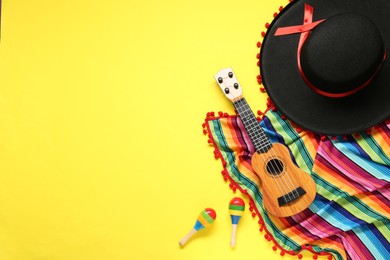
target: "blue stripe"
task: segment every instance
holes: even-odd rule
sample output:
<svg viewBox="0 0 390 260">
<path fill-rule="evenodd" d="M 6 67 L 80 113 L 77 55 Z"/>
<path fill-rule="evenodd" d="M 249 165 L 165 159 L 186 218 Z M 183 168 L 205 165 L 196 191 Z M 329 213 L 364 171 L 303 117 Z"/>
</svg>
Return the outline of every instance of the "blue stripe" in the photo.
<svg viewBox="0 0 390 260">
<path fill-rule="evenodd" d="M 338 143 L 344 144 L 344 145 L 349 148 L 343 151 L 350 152 L 352 152 L 351 151 L 368 160 L 372 160 L 371 159 L 368 153 L 365 152 L 356 141 L 357 140 L 350 136 L 349 135 L 347 140 L 342 140 L 344 139 L 340 138 L 336 141 L 333 141 L 333 144 Z"/>
<path fill-rule="evenodd" d="M 347 211 L 335 202 L 329 201 L 326 203 L 327 200 L 323 197 L 318 194 L 317 193 L 317 197 L 322 197 L 317 199 L 312 203 L 311 208 L 315 210 L 317 215 L 318 215 L 333 226 L 342 230 L 347 231 L 357 226 L 366 224 L 366 222 L 356 217 Z"/>
<path fill-rule="evenodd" d="M 268 117 L 264 117 L 262 121 L 260 123 L 260 127 L 261 125 L 263 129 L 269 138 L 271 142 L 275 143 L 276 142 L 280 143 L 284 143 L 284 139 L 283 138 L 280 134 L 276 132 Z"/>
<path fill-rule="evenodd" d="M 385 255 L 388 259 L 390 255 L 390 253 L 382 243 L 385 241 L 380 241 L 376 235 L 373 232 L 370 227 L 373 225 L 363 225 L 365 226 L 358 227 L 353 230 L 354 232 L 367 248 L 370 248 L 370 252 L 375 258 L 376 259 L 386 259 L 384 257 Z M 388 245 L 388 240 L 387 243 Z"/>
<path fill-rule="evenodd" d="M 232 224 L 238 224 L 239 220 L 240 220 L 241 216 L 231 215 L 231 220 Z"/>
<path fill-rule="evenodd" d="M 376 163 L 372 161 L 368 161 L 359 156 L 355 153 L 351 152 L 350 148 L 351 149 L 353 149 L 353 145 L 346 143 L 340 143 L 334 142 L 334 146 L 347 157 L 373 176 L 378 179 L 382 179 L 388 181 L 390 181 L 390 169 L 387 167 L 381 164 Z"/>
<path fill-rule="evenodd" d="M 194 226 L 194 229 L 198 231 L 199 230 L 204 228 L 204 227 L 201 222 L 198 221 L 200 220 L 197 220 Z"/>
</svg>

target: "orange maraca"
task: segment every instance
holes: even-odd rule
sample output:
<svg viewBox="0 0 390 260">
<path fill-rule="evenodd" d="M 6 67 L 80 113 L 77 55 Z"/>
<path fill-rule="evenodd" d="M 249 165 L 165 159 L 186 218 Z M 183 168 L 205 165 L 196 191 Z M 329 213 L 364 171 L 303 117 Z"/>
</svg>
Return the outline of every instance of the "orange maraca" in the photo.
<svg viewBox="0 0 390 260">
<path fill-rule="evenodd" d="M 204 228 L 207 227 L 213 223 L 216 217 L 216 213 L 213 209 L 209 208 L 206 208 L 200 213 L 193 228 L 191 229 L 189 233 L 180 240 L 179 243 L 180 246 L 184 246 L 184 245 L 195 233 Z"/>
</svg>

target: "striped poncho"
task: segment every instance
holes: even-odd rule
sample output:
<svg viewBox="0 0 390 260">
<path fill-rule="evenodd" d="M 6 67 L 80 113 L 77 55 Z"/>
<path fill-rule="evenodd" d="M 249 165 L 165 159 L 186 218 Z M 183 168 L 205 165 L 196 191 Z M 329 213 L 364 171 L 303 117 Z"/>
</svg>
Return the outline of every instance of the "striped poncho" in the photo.
<svg viewBox="0 0 390 260">
<path fill-rule="evenodd" d="M 253 216 L 258 216 L 261 230 L 266 230 L 265 238 L 275 243 L 274 250 L 281 250 L 281 255 L 286 254 L 296 255 L 301 258 L 301 250 L 309 250 L 315 255 L 328 255 L 329 259 L 390 259 L 390 184 L 390 124 L 383 123 L 362 134 L 357 135 L 332 137 L 315 135 L 308 132 L 297 130 L 276 112 L 269 110 L 260 123 L 272 142 L 278 142 L 288 146 L 295 163 L 315 180 L 317 187 L 317 196 L 308 209 L 292 217 L 280 218 L 268 215 L 263 206 L 259 180 L 251 168 L 251 155 L 255 150 L 239 118 L 222 114 L 216 117 L 212 114 L 207 117 L 204 126 L 204 131 L 209 137 L 209 143 L 213 144 L 215 157 L 221 159 L 223 166 L 222 172 L 224 179 L 230 181 L 230 186 L 233 190 L 237 189 L 248 196 L 250 209 Z"/>
</svg>

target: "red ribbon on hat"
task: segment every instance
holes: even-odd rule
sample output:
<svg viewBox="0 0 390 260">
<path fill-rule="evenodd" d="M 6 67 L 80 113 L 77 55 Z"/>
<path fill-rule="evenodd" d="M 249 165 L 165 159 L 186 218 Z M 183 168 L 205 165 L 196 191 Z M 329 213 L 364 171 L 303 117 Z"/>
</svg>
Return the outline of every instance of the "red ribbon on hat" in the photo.
<svg viewBox="0 0 390 260">
<path fill-rule="evenodd" d="M 302 69 L 301 64 L 300 55 L 301 57 L 301 50 L 304 43 L 307 39 L 309 35 L 311 30 L 315 28 L 317 25 L 326 20 L 324 19 L 313 22 L 313 16 L 314 8 L 311 6 L 305 3 L 304 8 L 304 21 L 302 25 L 283 27 L 277 29 L 274 36 L 279 36 L 300 33 L 300 37 L 298 45 L 297 56 L 297 64 L 299 72 L 301 76 L 307 85 L 313 90 L 319 94 L 329 97 L 337 98 L 344 97 L 348 96 L 357 92 L 368 85 L 374 78 L 386 58 L 386 52 L 384 52 L 384 56 L 383 60 L 371 77 L 364 83 L 358 87 L 350 91 L 342 93 L 332 93 L 326 92 L 318 88 L 311 83 L 307 78 Z"/>
</svg>

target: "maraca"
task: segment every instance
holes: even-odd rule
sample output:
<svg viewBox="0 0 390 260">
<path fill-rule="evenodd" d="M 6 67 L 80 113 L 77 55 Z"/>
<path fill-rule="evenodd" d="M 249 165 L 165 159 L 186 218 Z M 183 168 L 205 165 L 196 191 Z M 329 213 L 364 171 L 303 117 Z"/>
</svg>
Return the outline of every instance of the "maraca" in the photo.
<svg viewBox="0 0 390 260">
<path fill-rule="evenodd" d="M 232 199 L 229 204 L 229 212 L 231 217 L 232 225 L 232 230 L 231 239 L 230 243 L 231 247 L 234 247 L 236 243 L 236 232 L 238 223 L 245 209 L 245 205 L 244 200 L 238 197 L 236 197 Z"/>
<path fill-rule="evenodd" d="M 206 208 L 200 213 L 193 228 L 191 229 L 189 233 L 180 240 L 179 243 L 180 246 L 184 246 L 184 245 L 195 233 L 204 228 L 207 227 L 213 223 L 216 217 L 216 213 L 213 209 L 209 208 Z"/>
</svg>

